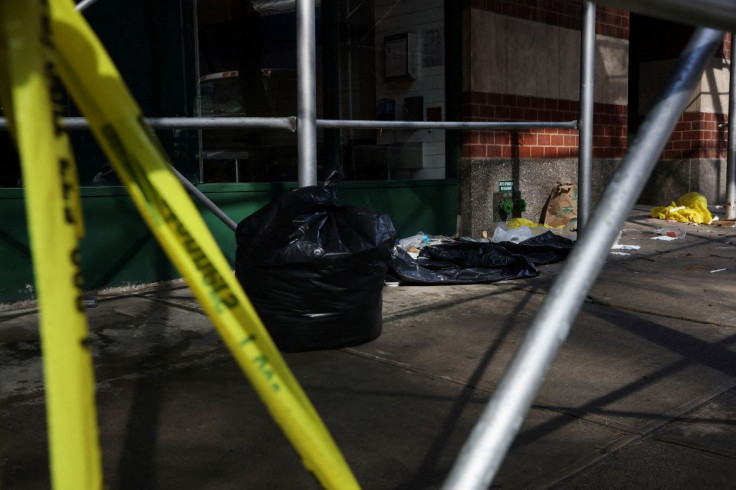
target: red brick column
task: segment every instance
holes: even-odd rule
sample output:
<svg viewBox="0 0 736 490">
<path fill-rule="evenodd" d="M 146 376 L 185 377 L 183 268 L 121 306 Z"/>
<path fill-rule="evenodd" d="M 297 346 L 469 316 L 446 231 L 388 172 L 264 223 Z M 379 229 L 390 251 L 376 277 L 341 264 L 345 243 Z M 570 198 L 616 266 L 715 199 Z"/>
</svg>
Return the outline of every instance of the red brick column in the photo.
<svg viewBox="0 0 736 490">
<path fill-rule="evenodd" d="M 728 115 L 711 113 L 693 112 L 686 112 L 680 118 L 671 137 L 662 153 L 662 160 L 671 160 L 705 158 L 727 158 L 727 144 L 728 138 L 726 124 Z"/>
</svg>

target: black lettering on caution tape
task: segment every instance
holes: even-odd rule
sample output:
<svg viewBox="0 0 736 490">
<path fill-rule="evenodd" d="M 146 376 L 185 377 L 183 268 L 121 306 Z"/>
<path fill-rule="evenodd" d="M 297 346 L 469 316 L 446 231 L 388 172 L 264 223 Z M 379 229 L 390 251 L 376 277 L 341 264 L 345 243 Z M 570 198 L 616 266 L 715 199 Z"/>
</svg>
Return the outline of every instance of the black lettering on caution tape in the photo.
<svg viewBox="0 0 736 490">
<path fill-rule="evenodd" d="M 170 207 L 166 203 L 162 201 L 163 218 L 169 224 L 198 270 L 202 275 L 202 282 L 209 290 L 209 294 L 215 304 L 217 312 L 222 314 L 224 306 L 230 309 L 237 307 L 239 303 L 237 298 L 228 285 L 199 245 L 191 233 Z"/>
<path fill-rule="evenodd" d="M 58 75 L 55 63 L 50 59 L 45 63 L 44 72 L 47 86 L 50 94 L 51 116 L 58 148 L 64 147 L 70 152 L 68 144 L 68 136 L 63 124 L 64 108 L 66 97 L 62 81 Z M 65 221 L 68 225 L 74 225 L 81 221 L 81 216 L 75 216 L 74 196 L 75 186 L 75 181 L 72 174 L 73 166 L 68 156 L 60 155 L 58 159 L 58 167 L 60 176 L 63 207 L 62 213 Z M 70 265 L 72 269 L 71 286 L 75 292 L 75 307 L 80 312 L 84 312 L 83 290 L 84 286 L 84 280 L 81 270 L 81 257 L 78 242 L 69 254 Z M 41 8 L 40 22 L 41 26 L 41 43 L 50 50 L 55 50 L 52 32 L 47 0 L 40 0 Z"/>
</svg>

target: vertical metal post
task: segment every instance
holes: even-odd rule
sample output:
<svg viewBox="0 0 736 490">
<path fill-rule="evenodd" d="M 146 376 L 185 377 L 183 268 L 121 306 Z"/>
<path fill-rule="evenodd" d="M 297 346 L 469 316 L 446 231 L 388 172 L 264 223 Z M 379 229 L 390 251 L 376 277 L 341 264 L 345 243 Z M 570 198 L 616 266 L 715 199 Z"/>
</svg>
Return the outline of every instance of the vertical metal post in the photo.
<svg viewBox="0 0 736 490">
<path fill-rule="evenodd" d="M 196 102 L 194 108 L 194 116 L 201 117 L 201 93 L 200 76 L 201 76 L 199 40 L 198 15 L 198 0 L 193 0 L 193 19 L 194 53 L 195 79 L 196 86 L 195 91 Z M 198 179 L 198 183 L 204 183 L 204 162 L 203 133 L 202 128 L 197 128 L 197 155 L 199 172 Z"/>
<path fill-rule="evenodd" d="M 641 127 L 592 216 L 585 233 L 567 259 L 565 268 L 552 287 L 519 349 L 510 364 L 464 447 L 443 488 L 447 490 L 481 490 L 489 486 L 523 421 L 533 399 L 559 348 L 565 340 L 590 288 L 601 270 L 611 246 L 647 180 L 704 70 L 705 66 L 722 39 L 722 32 L 701 28 L 696 30 L 679 60 L 672 75 Z"/>
<path fill-rule="evenodd" d="M 297 30 L 298 101 L 298 125 L 297 129 L 298 149 L 298 187 L 317 185 L 317 168 L 316 85 L 316 46 L 315 0 L 296 0 Z"/>
<path fill-rule="evenodd" d="M 727 161 L 726 184 L 726 219 L 732 220 L 736 218 L 736 76 L 734 63 L 736 60 L 736 35 L 731 32 L 731 43 L 730 56 L 731 60 L 730 71 L 729 107 L 728 126 L 728 148 Z"/>
<path fill-rule="evenodd" d="M 577 218 L 578 236 L 581 237 L 588 223 L 591 210 L 592 176 L 592 166 L 594 92 L 595 54 L 595 35 L 596 5 L 592 2 L 583 2 L 583 20 L 581 32 L 580 103 L 579 130 L 578 194 L 578 209 Z"/>
</svg>

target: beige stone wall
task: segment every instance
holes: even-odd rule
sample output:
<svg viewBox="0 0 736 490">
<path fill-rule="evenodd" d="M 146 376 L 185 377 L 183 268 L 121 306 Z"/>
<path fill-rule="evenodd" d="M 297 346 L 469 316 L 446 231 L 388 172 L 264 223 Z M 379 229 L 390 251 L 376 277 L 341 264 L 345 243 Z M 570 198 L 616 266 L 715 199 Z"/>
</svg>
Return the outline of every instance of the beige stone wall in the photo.
<svg viewBox="0 0 736 490">
<path fill-rule="evenodd" d="M 691 100 L 686 109 L 687 112 L 697 112 L 727 114 L 728 110 L 730 61 L 718 58 L 712 58 L 709 63 L 697 87 L 691 96 Z M 644 63 L 640 64 L 639 99 L 639 114 L 646 114 L 676 64 L 676 60 L 671 59 Z"/>
<path fill-rule="evenodd" d="M 565 100 L 579 100 L 580 45 L 580 31 L 507 16 L 481 10 L 473 9 L 470 14 L 469 58 L 470 62 L 469 76 L 465 81 L 464 91 L 520 95 Z M 600 103 L 626 105 L 628 94 L 628 40 L 596 35 L 595 100 Z"/>
<path fill-rule="evenodd" d="M 689 106 L 687 110 L 724 114 L 728 114 L 729 98 L 730 66 L 730 61 L 721 59 L 712 58 L 702 77 L 699 86 L 699 91 L 694 98 L 693 108 Z"/>
</svg>

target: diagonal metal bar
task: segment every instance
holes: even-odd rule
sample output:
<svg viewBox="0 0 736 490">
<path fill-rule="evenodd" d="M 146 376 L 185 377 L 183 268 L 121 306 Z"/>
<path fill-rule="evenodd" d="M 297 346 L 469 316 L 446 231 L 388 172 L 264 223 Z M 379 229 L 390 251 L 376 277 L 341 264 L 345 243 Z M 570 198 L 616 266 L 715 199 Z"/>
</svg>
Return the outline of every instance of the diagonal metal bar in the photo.
<svg viewBox="0 0 736 490">
<path fill-rule="evenodd" d="M 704 26 L 721 29 L 727 31 L 736 29 L 736 6 L 733 0 L 599 0 L 598 3 L 657 18 L 693 25 Z"/>
<path fill-rule="evenodd" d="M 708 61 L 721 41 L 723 32 L 700 27 L 694 33 L 656 103 L 642 125 L 592 216 L 588 227 L 567 260 L 564 269 L 553 285 L 527 334 L 461 452 L 443 488 L 447 490 L 471 490 L 488 488 L 520 427 L 533 399 L 559 348 L 565 340 L 590 288 L 600 272 L 610 249 L 625 220 L 642 190 L 678 119 L 688 103 Z"/>
<path fill-rule="evenodd" d="M 209 210 L 229 228 L 234 232 L 238 225 L 223 211 L 215 204 L 202 192 L 183 175 L 174 167 L 170 165 L 170 169 L 184 186 L 191 195 L 201 202 L 203 206 Z"/>
<path fill-rule="evenodd" d="M 92 5 L 93 4 L 97 2 L 97 0 L 82 0 L 82 1 L 78 3 L 75 7 L 77 11 L 81 12 Z"/>
</svg>

